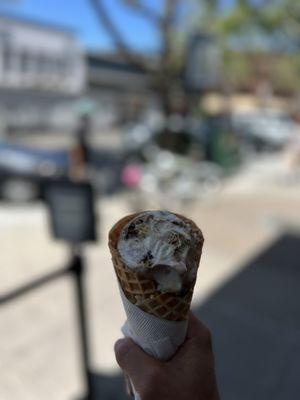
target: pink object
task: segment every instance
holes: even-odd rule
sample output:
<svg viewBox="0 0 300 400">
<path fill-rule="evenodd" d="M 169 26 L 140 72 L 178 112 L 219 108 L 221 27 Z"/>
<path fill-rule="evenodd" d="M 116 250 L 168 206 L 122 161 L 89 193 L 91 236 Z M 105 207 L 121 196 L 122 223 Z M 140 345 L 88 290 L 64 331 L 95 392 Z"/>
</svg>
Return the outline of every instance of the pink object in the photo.
<svg viewBox="0 0 300 400">
<path fill-rule="evenodd" d="M 142 175 L 141 172 L 140 168 L 136 165 L 126 165 L 122 172 L 121 178 L 122 182 L 126 187 L 130 188 L 134 188 L 138 186 L 141 180 Z"/>
</svg>

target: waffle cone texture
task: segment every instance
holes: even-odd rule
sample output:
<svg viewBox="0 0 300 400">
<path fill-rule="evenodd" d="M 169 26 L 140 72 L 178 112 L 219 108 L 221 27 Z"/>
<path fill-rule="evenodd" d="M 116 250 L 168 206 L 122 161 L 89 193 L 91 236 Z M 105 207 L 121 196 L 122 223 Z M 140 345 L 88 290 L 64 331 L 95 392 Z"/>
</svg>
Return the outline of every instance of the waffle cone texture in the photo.
<svg viewBox="0 0 300 400">
<path fill-rule="evenodd" d="M 156 282 L 152 279 L 143 276 L 131 268 L 127 267 L 119 253 L 117 248 L 119 239 L 123 228 L 132 220 L 141 213 L 137 213 L 126 216 L 117 222 L 112 228 L 109 233 L 109 246 L 115 271 L 120 285 L 127 299 L 133 304 L 137 306 L 145 312 L 160 318 L 172 321 L 182 321 L 187 319 L 192 298 L 195 281 L 185 283 L 183 290 L 179 293 L 162 293 L 156 290 Z M 203 241 L 203 236 L 200 230 L 194 222 L 178 214 L 175 214 L 182 220 L 189 223 L 193 228 L 200 233 L 201 240 L 197 249 L 195 249 L 194 256 L 198 266 L 199 265 L 202 251 Z"/>
</svg>

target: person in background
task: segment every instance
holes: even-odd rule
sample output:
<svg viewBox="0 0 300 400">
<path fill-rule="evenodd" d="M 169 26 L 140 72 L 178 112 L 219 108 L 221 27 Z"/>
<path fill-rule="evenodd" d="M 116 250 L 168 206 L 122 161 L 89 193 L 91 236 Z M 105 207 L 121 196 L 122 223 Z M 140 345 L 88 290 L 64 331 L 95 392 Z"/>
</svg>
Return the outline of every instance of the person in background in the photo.
<svg viewBox="0 0 300 400">
<path fill-rule="evenodd" d="M 72 179 L 77 180 L 82 180 L 87 177 L 89 160 L 89 140 L 91 132 L 91 119 L 89 114 L 85 113 L 80 117 L 78 125 L 75 132 L 75 137 L 76 143 L 71 150 L 70 155 L 70 175 Z"/>
</svg>

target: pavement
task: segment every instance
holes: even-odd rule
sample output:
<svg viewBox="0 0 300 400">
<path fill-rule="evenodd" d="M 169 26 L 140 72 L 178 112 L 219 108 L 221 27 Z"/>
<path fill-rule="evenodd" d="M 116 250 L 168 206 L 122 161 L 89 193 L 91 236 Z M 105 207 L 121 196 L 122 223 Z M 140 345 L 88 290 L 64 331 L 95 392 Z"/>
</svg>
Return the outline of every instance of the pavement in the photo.
<svg viewBox="0 0 300 400">
<path fill-rule="evenodd" d="M 226 362 L 220 357 L 226 345 L 234 346 L 233 335 L 231 341 L 221 341 L 223 327 L 231 327 L 218 305 L 230 298 L 231 303 L 237 303 L 231 318 L 236 324 L 233 331 L 238 332 L 241 326 L 240 317 L 244 315 L 244 309 L 236 299 L 246 295 L 249 288 L 255 293 L 260 281 L 260 275 L 242 278 L 242 284 L 234 283 L 239 291 L 228 289 L 223 297 L 222 290 L 243 274 L 256 259 L 280 240 L 286 232 L 297 237 L 300 225 L 300 217 L 297 210 L 300 198 L 300 188 L 289 184 L 284 166 L 277 156 L 253 161 L 233 177 L 226 181 L 219 193 L 186 209 L 177 210 L 193 218 L 204 232 L 205 245 L 193 302 L 194 310 L 210 324 L 217 336 L 216 358 L 220 365 L 218 374 L 222 376 L 222 368 L 227 368 L 230 360 L 230 349 L 226 351 Z M 84 390 L 80 364 L 73 281 L 66 277 L 2 307 L 0 311 L 0 400 L 62 400 L 78 398 Z M 133 210 L 125 194 L 104 199 L 97 203 L 100 218 L 98 243 L 86 245 L 85 254 L 87 265 L 86 282 L 93 370 L 99 373 L 102 393 L 101 399 L 121 399 L 122 384 L 119 370 L 114 359 L 113 344 L 120 335 L 120 327 L 125 319 L 107 246 L 107 233 L 112 224 L 125 214 Z M 67 263 L 69 255 L 67 246 L 51 238 L 46 210 L 42 204 L 33 204 L 18 206 L 0 204 L 0 243 L 1 265 L 0 293 L 5 293 L 22 283 L 27 282 Z M 250 399 L 250 395 L 244 396 L 238 391 L 231 391 L 235 384 L 234 375 L 227 372 L 221 384 L 227 399 Z M 266 347 L 268 354 L 273 354 L 274 359 L 268 358 L 268 366 L 276 365 L 283 352 L 278 352 L 280 334 Z M 260 326 L 259 311 L 253 306 L 251 328 L 256 344 L 260 339 Z M 259 370 L 263 382 L 274 390 L 272 383 L 282 369 L 275 371 L 270 370 L 267 377 L 263 377 L 263 364 Z M 240 358 L 239 368 L 244 368 L 245 374 L 255 371 L 253 358 L 248 369 L 248 358 Z M 277 301 L 269 302 L 265 315 L 276 315 Z M 251 336 L 246 338 L 242 334 L 236 339 L 251 348 Z M 273 276 L 273 270 L 265 268 L 263 285 Z M 287 378 L 282 385 L 292 385 L 295 379 L 292 375 L 289 382 Z M 296 278 L 295 264 L 288 273 Z M 284 400 L 296 397 L 284 397 L 284 391 L 281 386 L 282 397 L 275 398 Z M 253 302 L 265 302 L 266 297 L 258 298 Z M 289 251 L 296 255 L 296 248 L 294 244 Z M 230 337 L 231 331 L 226 328 L 226 338 Z M 221 292 L 216 304 L 213 299 Z M 266 262 L 272 266 L 273 257 Z M 288 365 L 288 354 L 283 362 Z M 276 293 L 270 291 L 270 296 L 276 297 Z M 289 354 L 295 348 L 289 347 Z M 281 266 L 277 262 L 275 270 Z M 269 330 L 268 319 L 265 323 Z M 272 393 L 261 390 L 261 393 Z M 241 350 L 237 347 L 236 354 Z M 264 266 L 264 257 L 261 262 Z"/>
<path fill-rule="evenodd" d="M 257 256 L 245 264 L 240 272 L 202 304 L 193 311 L 209 326 L 213 333 L 216 367 L 220 393 L 222 400 L 240 399 L 247 400 L 260 400 L 271 399 L 275 400 L 294 399 L 299 398 L 300 386 L 300 364 L 297 356 L 300 349 L 300 339 L 299 335 L 300 325 L 299 281 L 300 277 L 299 261 L 300 251 L 300 235 L 295 233 L 284 233 Z"/>
</svg>

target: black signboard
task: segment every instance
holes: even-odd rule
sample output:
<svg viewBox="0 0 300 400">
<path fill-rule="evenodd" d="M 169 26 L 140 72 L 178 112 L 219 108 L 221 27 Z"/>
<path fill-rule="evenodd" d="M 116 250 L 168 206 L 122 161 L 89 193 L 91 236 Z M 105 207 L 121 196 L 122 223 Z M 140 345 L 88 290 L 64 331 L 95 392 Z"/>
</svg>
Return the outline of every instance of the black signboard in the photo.
<svg viewBox="0 0 300 400">
<path fill-rule="evenodd" d="M 95 224 L 96 218 L 94 207 L 94 199 L 92 186 L 88 183 L 77 183 L 66 180 L 61 181 L 52 181 L 47 183 L 45 187 L 45 201 L 49 208 L 52 231 L 55 238 L 63 240 L 73 244 L 77 244 L 96 240 Z"/>
</svg>

